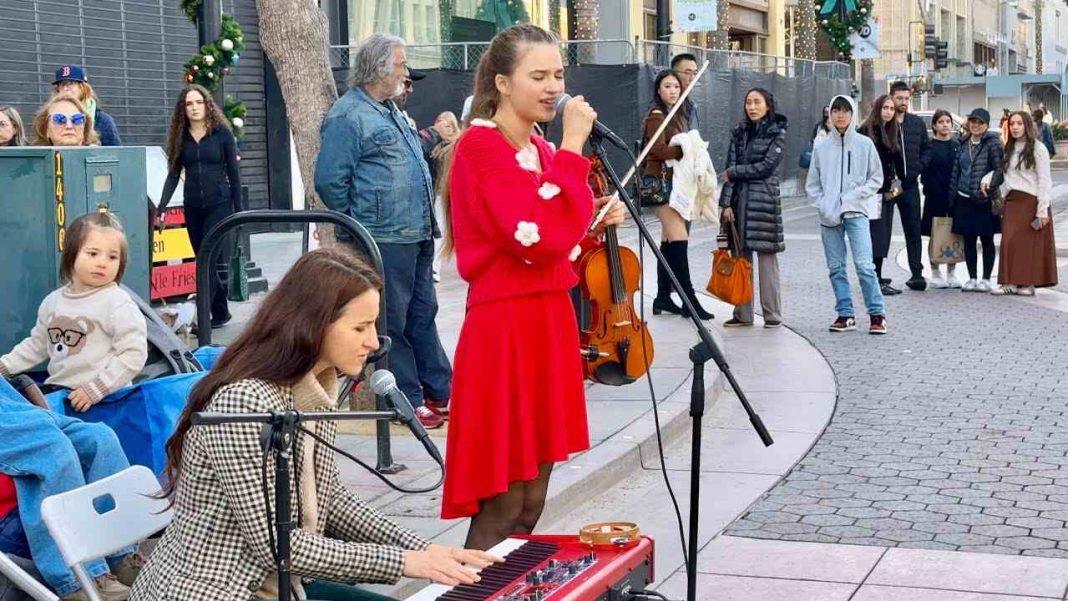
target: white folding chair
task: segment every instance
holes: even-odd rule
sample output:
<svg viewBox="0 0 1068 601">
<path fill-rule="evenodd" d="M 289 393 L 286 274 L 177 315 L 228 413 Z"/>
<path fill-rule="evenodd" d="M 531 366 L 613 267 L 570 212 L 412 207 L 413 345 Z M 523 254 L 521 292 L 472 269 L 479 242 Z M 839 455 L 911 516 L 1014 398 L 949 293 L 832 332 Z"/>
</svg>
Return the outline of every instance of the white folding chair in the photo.
<svg viewBox="0 0 1068 601">
<path fill-rule="evenodd" d="M 30 574 L 4 553 L 0 553 L 0 571 L 17 589 L 22 591 L 36 601 L 59 601 L 58 596 Z"/>
<path fill-rule="evenodd" d="M 173 518 L 167 500 L 156 498 L 161 486 L 152 471 L 143 466 L 133 466 L 116 474 L 74 490 L 48 497 L 41 504 L 42 517 L 65 562 L 71 569 L 92 601 L 101 601 L 92 579 L 80 564 L 85 561 L 105 557 L 136 543 L 167 526 Z M 114 503 L 113 509 L 100 513 L 94 503 L 110 496 Z"/>
</svg>

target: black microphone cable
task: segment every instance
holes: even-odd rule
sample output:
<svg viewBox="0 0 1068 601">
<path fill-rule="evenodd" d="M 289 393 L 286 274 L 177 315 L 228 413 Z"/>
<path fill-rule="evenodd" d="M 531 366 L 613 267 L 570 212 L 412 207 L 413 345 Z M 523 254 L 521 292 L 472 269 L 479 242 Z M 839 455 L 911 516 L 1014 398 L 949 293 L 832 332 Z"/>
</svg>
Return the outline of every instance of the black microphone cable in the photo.
<svg viewBox="0 0 1068 601">
<path fill-rule="evenodd" d="M 641 339 L 643 360 L 645 364 L 647 385 L 651 399 L 660 469 L 665 485 L 672 503 L 677 523 L 684 561 L 684 565 L 689 566 L 684 524 L 681 514 L 681 510 L 669 478 L 665 457 L 657 398 L 651 372 L 651 366 L 649 360 L 649 348 L 648 350 L 644 335 Z M 638 192 L 636 196 L 635 205 L 638 214 L 637 218 L 641 218 L 639 174 L 639 167 L 637 157 L 627 148 L 625 151 L 633 166 L 635 187 Z M 639 317 L 643 323 L 647 323 L 646 318 L 644 287 L 644 275 L 639 290 Z M 646 242 L 639 229 L 638 242 L 638 254 L 641 273 L 645 274 L 644 247 Z M 641 462 L 640 445 L 639 447 L 639 459 Z M 695 511 L 696 507 L 690 510 Z"/>
</svg>

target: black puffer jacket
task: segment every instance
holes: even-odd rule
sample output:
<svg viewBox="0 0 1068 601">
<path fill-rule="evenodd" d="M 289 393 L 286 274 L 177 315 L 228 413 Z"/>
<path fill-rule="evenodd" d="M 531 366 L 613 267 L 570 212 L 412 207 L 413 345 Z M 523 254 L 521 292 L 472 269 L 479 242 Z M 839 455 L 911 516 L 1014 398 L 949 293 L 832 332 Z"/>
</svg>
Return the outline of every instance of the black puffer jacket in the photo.
<svg viewBox="0 0 1068 601">
<path fill-rule="evenodd" d="M 961 178 L 965 178 L 966 191 L 974 203 L 983 204 L 990 202 L 989 198 L 980 195 L 980 184 L 982 179 L 986 174 L 996 170 L 1000 167 L 1003 157 L 1000 135 L 994 131 L 988 130 L 981 138 L 973 158 L 970 158 L 968 172 L 962 174 L 962 161 L 970 157 L 972 144 L 970 138 L 961 142 L 960 152 L 953 164 L 949 193 L 950 203 L 964 199 L 957 193 L 961 186 Z"/>
<path fill-rule="evenodd" d="M 918 186 L 918 178 L 925 169 L 929 161 L 932 148 L 926 125 L 923 119 L 910 113 L 906 113 L 900 129 L 902 139 L 898 142 L 903 142 L 905 163 L 904 168 L 904 174 L 899 175 L 905 190 Z"/>
<path fill-rule="evenodd" d="M 726 165 L 730 178 L 724 185 L 720 197 L 720 207 L 732 207 L 735 214 L 745 250 L 767 253 L 777 253 L 785 250 L 785 246 L 779 185 L 780 181 L 780 165 L 783 157 L 788 121 L 784 115 L 774 114 L 762 120 L 754 129 L 746 119 L 734 128 Z"/>
</svg>

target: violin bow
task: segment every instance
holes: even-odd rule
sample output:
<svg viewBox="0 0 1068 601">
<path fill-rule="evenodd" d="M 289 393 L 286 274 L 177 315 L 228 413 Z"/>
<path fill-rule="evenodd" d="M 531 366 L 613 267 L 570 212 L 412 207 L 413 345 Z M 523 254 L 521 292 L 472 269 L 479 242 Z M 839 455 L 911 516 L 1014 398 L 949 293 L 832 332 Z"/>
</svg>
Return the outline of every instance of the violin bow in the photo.
<svg viewBox="0 0 1068 601">
<path fill-rule="evenodd" d="M 663 133 L 677 112 L 681 108 L 696 84 L 706 71 L 710 63 L 706 60 L 688 87 L 684 90 L 659 127 L 639 154 L 634 164 L 630 167 L 621 180 L 621 185 L 626 186 L 630 179 L 635 175 L 637 168 L 646 157 L 655 143 Z M 614 206 L 615 201 L 607 203 L 601 208 L 589 229 L 590 232 L 595 229 L 610 209 Z M 654 94 L 659 92 L 654 90 Z"/>
</svg>

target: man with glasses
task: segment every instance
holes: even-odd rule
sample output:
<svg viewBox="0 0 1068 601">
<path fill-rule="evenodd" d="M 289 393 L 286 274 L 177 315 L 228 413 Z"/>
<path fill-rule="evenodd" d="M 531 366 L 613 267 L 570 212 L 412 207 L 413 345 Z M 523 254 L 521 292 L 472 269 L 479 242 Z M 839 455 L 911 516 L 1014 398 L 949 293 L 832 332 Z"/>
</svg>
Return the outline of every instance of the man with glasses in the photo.
<svg viewBox="0 0 1068 601">
<path fill-rule="evenodd" d="M 682 53 L 673 57 L 670 64 L 671 69 L 679 81 L 683 91 L 687 89 L 694 80 L 698 72 L 698 65 L 696 57 L 692 54 L 688 53 Z M 694 101 L 688 96 L 684 103 L 683 108 L 687 114 L 689 130 L 699 129 L 699 121 Z"/>
<path fill-rule="evenodd" d="M 414 130 L 418 131 L 417 125 L 407 112 L 406 107 L 408 101 L 413 91 L 413 82 L 422 80 L 425 76 L 424 72 L 408 68 L 408 74 L 404 79 L 402 83 L 403 91 L 392 99 L 410 125 Z"/>
<path fill-rule="evenodd" d="M 435 320 L 438 308 L 432 276 L 435 237 L 441 236 L 434 214 L 432 181 L 415 128 L 397 103 L 406 103 L 412 89 L 405 82 L 422 78 L 407 68 L 404 39 L 386 34 L 372 34 L 357 49 L 349 90 L 332 106 L 321 128 L 321 146 L 314 177 L 315 189 L 327 207 L 348 214 L 365 226 L 379 247 L 383 261 L 387 332 L 393 341 L 388 364 L 396 376 L 398 385 L 412 403 L 424 428 L 442 427 L 451 394 L 452 369 L 436 330 Z M 338 229 L 338 239 L 348 241 L 345 231 Z"/>
</svg>

